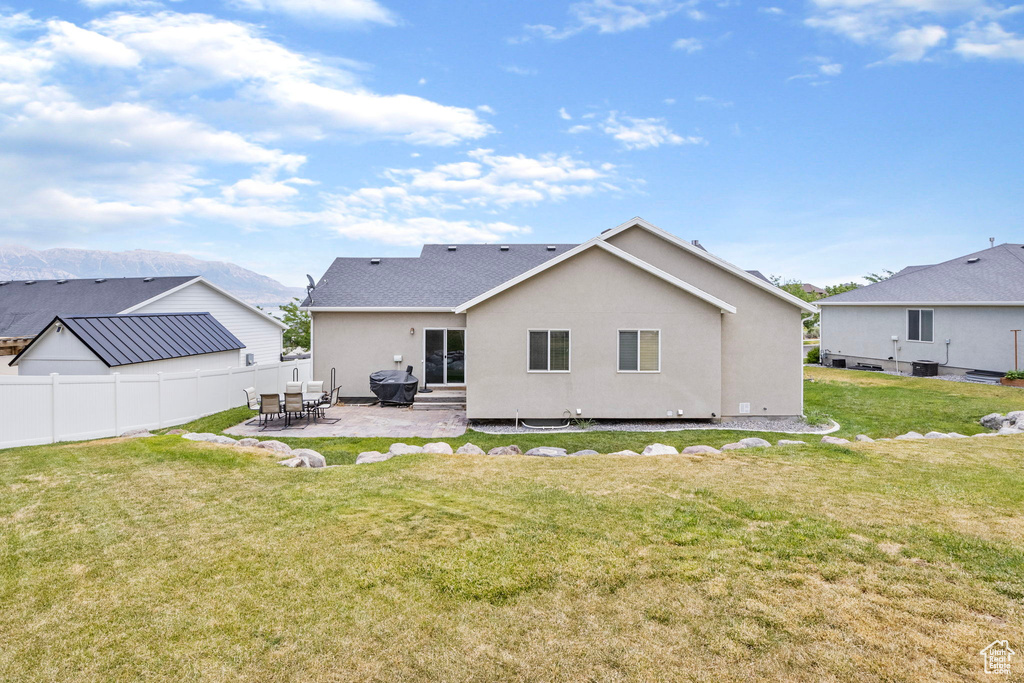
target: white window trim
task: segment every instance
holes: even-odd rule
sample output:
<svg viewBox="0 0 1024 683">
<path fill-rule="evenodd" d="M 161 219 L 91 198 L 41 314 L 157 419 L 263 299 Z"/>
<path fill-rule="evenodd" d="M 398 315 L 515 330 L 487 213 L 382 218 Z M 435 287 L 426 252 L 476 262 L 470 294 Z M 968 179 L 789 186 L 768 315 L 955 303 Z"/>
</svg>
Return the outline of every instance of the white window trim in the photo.
<svg viewBox="0 0 1024 683">
<path fill-rule="evenodd" d="M 616 349 L 615 362 L 617 373 L 622 374 L 657 374 L 661 373 L 661 364 L 662 360 L 661 345 L 661 328 L 619 328 L 616 333 Z M 639 370 L 639 332 L 658 332 L 658 370 Z M 619 370 L 620 336 L 620 332 L 637 332 L 637 351 L 638 355 L 637 360 L 637 370 Z"/>
<path fill-rule="evenodd" d="M 527 330 L 526 357 L 526 367 L 528 373 L 549 374 L 569 374 L 571 371 L 572 349 L 572 336 L 571 329 L 567 328 L 531 328 Z M 546 332 L 548 339 L 548 366 L 550 369 L 551 349 L 550 336 L 551 332 L 567 332 L 569 336 L 568 361 L 568 370 L 534 370 L 530 369 L 530 336 L 532 332 Z"/>
<path fill-rule="evenodd" d="M 935 322 L 934 309 L 930 308 L 907 308 L 905 311 L 906 341 L 917 343 L 926 343 L 930 344 L 934 343 L 935 333 L 934 324 Z M 909 312 L 913 310 L 919 312 L 919 336 L 920 338 L 922 329 L 920 312 L 925 311 L 930 311 L 932 314 L 932 340 L 911 339 L 909 331 Z"/>
</svg>

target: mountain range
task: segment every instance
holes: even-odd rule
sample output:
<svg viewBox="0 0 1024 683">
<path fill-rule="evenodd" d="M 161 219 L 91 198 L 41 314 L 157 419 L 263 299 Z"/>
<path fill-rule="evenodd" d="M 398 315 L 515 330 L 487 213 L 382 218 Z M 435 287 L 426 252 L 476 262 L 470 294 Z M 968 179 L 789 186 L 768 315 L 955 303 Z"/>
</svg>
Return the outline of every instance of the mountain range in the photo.
<svg viewBox="0 0 1024 683">
<path fill-rule="evenodd" d="M 119 252 L 65 248 L 35 250 L 22 246 L 0 246 L 0 280 L 77 278 L 200 275 L 250 304 L 271 305 L 276 306 L 290 301 L 292 297 L 303 297 L 303 288 L 286 286 L 276 280 L 229 262 L 201 260 L 187 255 L 141 249 Z"/>
</svg>

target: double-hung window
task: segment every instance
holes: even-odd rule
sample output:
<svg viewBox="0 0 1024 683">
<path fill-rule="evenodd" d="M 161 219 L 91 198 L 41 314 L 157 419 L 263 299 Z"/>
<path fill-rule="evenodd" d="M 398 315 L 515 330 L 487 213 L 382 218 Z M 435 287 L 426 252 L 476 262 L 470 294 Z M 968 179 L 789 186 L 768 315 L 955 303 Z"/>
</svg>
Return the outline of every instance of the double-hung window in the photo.
<svg viewBox="0 0 1024 683">
<path fill-rule="evenodd" d="M 933 342 L 933 309 L 907 309 L 907 341 Z"/>
<path fill-rule="evenodd" d="M 528 372 L 570 372 L 570 330 L 529 330 L 528 335 Z"/>
<path fill-rule="evenodd" d="M 618 330 L 618 372 L 660 372 L 660 330 Z"/>
</svg>

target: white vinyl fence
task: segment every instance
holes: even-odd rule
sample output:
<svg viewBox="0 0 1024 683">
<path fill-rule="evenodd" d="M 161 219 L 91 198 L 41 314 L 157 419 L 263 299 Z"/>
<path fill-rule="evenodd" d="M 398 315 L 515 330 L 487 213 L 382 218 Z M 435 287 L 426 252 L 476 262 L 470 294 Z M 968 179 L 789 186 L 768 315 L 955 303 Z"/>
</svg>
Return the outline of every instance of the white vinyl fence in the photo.
<svg viewBox="0 0 1024 683">
<path fill-rule="evenodd" d="M 311 360 L 303 360 L 222 369 L 148 375 L 115 374 L 107 375 L 0 376 L 0 448 L 117 436 L 133 429 L 153 429 L 172 426 L 245 404 L 244 388 L 252 386 L 260 393 L 281 393 L 298 370 L 298 380 L 311 380 Z"/>
</svg>

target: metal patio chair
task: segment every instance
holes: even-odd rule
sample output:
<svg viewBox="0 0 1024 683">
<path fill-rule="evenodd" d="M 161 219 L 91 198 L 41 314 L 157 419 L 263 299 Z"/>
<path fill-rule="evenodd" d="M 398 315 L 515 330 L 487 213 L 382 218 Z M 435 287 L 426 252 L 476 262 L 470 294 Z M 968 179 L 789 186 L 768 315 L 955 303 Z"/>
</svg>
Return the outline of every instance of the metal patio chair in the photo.
<svg viewBox="0 0 1024 683">
<path fill-rule="evenodd" d="M 303 396 L 301 392 L 296 393 L 285 393 L 283 410 L 286 422 L 285 427 L 286 429 L 291 427 L 292 416 L 298 418 L 305 417 L 307 426 L 309 422 L 309 411 L 305 410 Z M 305 429 L 305 425 L 299 428 Z"/>
<path fill-rule="evenodd" d="M 246 396 L 246 404 L 249 409 L 259 411 L 260 407 L 260 403 L 259 396 L 254 387 L 248 387 L 243 390 Z M 259 416 L 256 418 L 245 423 L 245 425 L 250 425 L 259 421 Z"/>
<path fill-rule="evenodd" d="M 299 381 L 287 381 L 285 387 L 285 393 L 303 393 L 303 382 Z"/>
<path fill-rule="evenodd" d="M 260 431 L 264 431 L 273 419 L 277 419 L 281 417 L 282 413 L 280 396 L 277 394 L 260 394 L 258 419 L 261 423 L 261 427 Z"/>
<path fill-rule="evenodd" d="M 318 402 L 315 407 L 319 417 L 319 421 L 330 424 L 336 423 L 341 420 L 338 418 L 330 418 L 326 417 L 326 409 L 337 403 L 340 387 L 335 387 Z"/>
</svg>

